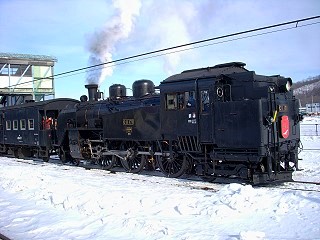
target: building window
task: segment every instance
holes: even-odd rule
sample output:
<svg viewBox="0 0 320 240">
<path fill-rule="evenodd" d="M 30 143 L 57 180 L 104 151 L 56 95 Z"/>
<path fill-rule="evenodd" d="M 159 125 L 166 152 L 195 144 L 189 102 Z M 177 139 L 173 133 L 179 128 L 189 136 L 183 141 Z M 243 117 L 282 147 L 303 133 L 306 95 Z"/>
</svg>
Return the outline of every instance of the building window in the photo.
<svg viewBox="0 0 320 240">
<path fill-rule="evenodd" d="M 4 64 L 0 64 L 0 69 L 2 69 L 1 73 L 0 71 L 0 76 L 8 76 L 10 73 L 10 76 L 18 76 L 31 77 L 32 75 L 32 69 L 30 65 L 26 65 L 8 64 L 4 67 L 3 68 Z"/>
<path fill-rule="evenodd" d="M 6 130 L 11 130 L 11 122 L 12 121 L 8 120 L 6 122 Z"/>
<path fill-rule="evenodd" d="M 26 120 L 25 119 L 21 119 L 20 122 L 20 129 L 22 130 L 26 130 Z"/>
<path fill-rule="evenodd" d="M 18 120 L 13 120 L 13 130 L 18 130 Z"/>
<path fill-rule="evenodd" d="M 0 64 L 0 70 L 3 70 L 0 72 L 0 76 L 8 76 L 9 74 L 8 64 L 7 63 L 5 67 L 4 66 L 5 64 Z"/>
<path fill-rule="evenodd" d="M 28 119 L 28 129 L 30 130 L 34 130 L 34 119 Z"/>
</svg>

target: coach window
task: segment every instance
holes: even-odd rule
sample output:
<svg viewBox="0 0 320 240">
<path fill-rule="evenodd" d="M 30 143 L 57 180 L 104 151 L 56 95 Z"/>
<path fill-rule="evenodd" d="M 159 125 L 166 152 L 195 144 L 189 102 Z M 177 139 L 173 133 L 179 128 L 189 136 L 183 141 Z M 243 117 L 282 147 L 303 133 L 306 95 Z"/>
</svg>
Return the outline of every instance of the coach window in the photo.
<svg viewBox="0 0 320 240">
<path fill-rule="evenodd" d="M 6 122 L 6 130 L 11 130 L 11 122 L 12 121 L 8 120 Z"/>
<path fill-rule="evenodd" d="M 166 94 L 166 109 L 168 110 L 172 110 L 177 109 L 177 98 L 176 94 Z"/>
<path fill-rule="evenodd" d="M 25 119 L 21 119 L 20 122 L 20 129 L 22 130 L 26 130 L 26 120 Z"/>
<path fill-rule="evenodd" d="M 201 93 L 201 111 L 204 112 L 208 112 L 209 110 L 210 103 L 209 100 L 209 91 L 207 90 L 202 90 Z"/>
<path fill-rule="evenodd" d="M 34 119 L 28 119 L 28 129 L 30 130 L 34 130 Z"/>
<path fill-rule="evenodd" d="M 18 120 L 13 120 L 13 130 L 18 130 Z"/>
</svg>

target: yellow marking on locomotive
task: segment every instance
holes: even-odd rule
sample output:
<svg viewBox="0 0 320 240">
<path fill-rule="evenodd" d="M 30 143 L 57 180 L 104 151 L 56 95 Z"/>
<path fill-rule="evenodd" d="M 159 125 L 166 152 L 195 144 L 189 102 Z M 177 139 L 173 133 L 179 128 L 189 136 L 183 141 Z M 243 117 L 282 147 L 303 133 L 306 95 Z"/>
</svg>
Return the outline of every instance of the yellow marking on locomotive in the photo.
<svg viewBox="0 0 320 240">
<path fill-rule="evenodd" d="M 130 135 L 128 136 L 132 135 L 132 127 L 126 127 L 125 132 L 126 130 L 127 135 Z"/>
<path fill-rule="evenodd" d="M 274 123 L 276 120 L 278 112 L 278 111 L 277 109 L 274 113 L 273 119 L 272 122 Z"/>
</svg>

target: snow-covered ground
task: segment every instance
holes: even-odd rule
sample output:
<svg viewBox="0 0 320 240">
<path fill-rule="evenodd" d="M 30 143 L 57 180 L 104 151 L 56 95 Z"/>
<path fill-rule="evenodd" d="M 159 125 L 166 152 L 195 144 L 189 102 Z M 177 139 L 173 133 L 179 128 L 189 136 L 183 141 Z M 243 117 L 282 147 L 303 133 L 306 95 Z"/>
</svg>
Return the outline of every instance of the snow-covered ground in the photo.
<svg viewBox="0 0 320 240">
<path fill-rule="evenodd" d="M 14 240 L 25 239 L 182 239 L 320 239 L 320 185 L 289 183 L 266 187 L 255 187 L 239 184 L 214 184 L 183 179 L 173 179 L 157 176 L 128 174 L 123 172 L 115 173 L 99 170 L 87 170 L 77 167 L 62 165 L 56 162 L 46 163 L 2 157 L 0 161 L 0 232 Z M 298 157 L 303 158 L 299 163 L 302 170 L 294 173 L 295 180 L 320 182 L 320 151 L 302 151 Z M 320 148 L 320 136 L 302 136 L 302 142 L 305 148 L 311 149 Z M 316 122 L 320 119 L 309 119 L 303 122 Z"/>
</svg>

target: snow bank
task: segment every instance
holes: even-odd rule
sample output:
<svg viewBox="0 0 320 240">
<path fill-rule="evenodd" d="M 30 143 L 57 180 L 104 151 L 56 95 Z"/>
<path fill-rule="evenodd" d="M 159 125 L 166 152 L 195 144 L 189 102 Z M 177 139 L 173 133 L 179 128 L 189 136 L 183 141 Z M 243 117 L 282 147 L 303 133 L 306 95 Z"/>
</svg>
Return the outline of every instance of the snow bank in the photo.
<svg viewBox="0 0 320 240">
<path fill-rule="evenodd" d="M 123 173 L 114 174 L 106 171 L 96 170 L 87 170 L 75 167 L 44 163 L 36 164 L 30 161 L 4 158 L 0 158 L 0 232 L 14 239 L 198 239 L 293 239 L 297 238 L 310 239 L 320 237 L 320 221 L 318 217 L 320 212 L 320 189 L 313 186 L 313 191 L 299 191 L 291 189 L 293 185 L 287 184 L 277 187 L 255 188 L 250 185 L 232 184 L 222 185 L 152 176 Z M 305 189 L 309 187 L 303 185 L 298 188 Z"/>
<path fill-rule="evenodd" d="M 23 239 L 139 239 L 214 239 L 246 240 L 259 239 L 320 239 L 320 185 L 286 183 L 281 185 L 255 188 L 250 185 L 232 184 L 214 184 L 178 179 L 170 179 L 162 177 L 124 173 L 115 173 L 99 170 L 91 170 L 54 163 L 44 163 L 1 157 L 0 162 L 0 233 L 16 240 Z M 303 151 L 299 154 L 301 171 L 294 172 L 294 180 L 320 182 L 320 151 Z M 306 137 L 301 137 L 304 147 L 314 149 L 320 147 L 320 137 Z"/>
</svg>

